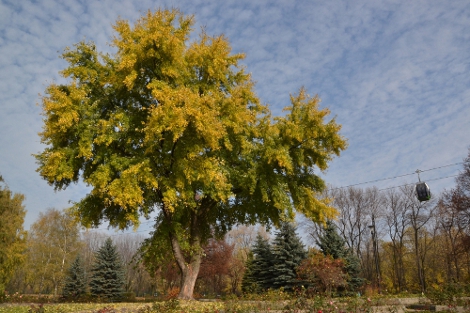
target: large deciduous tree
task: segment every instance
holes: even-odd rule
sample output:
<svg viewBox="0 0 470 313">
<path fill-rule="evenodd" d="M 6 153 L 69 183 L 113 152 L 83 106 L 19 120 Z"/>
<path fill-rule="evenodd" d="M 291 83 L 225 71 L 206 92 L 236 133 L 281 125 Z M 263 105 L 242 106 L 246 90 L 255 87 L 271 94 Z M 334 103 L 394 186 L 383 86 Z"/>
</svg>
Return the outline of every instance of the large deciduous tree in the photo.
<svg viewBox="0 0 470 313">
<path fill-rule="evenodd" d="M 1 186 L 4 182 L 2 177 L 0 174 L 0 262 L 0 293 L 3 294 L 7 283 L 11 280 L 16 268 L 24 261 L 24 252 L 26 248 L 26 233 L 23 229 L 24 218 L 26 213 L 23 205 L 24 195 L 11 192 L 7 186 Z"/>
<path fill-rule="evenodd" d="M 330 161 L 346 147 L 345 139 L 339 135 L 340 126 L 333 120 L 325 121 L 330 110 L 319 108 L 319 98 L 308 96 L 304 90 L 293 96 L 284 117 L 272 118 L 267 107 L 261 104 L 254 92 L 254 83 L 239 63 L 243 54 L 233 54 L 225 36 L 209 36 L 203 31 L 197 40 L 190 40 L 194 17 L 184 15 L 177 10 L 160 10 L 146 13 L 133 26 L 124 20 L 118 20 L 114 27 L 116 34 L 112 42 L 115 52 L 111 54 L 100 54 L 93 43 L 81 42 L 65 50 L 63 57 L 69 64 L 61 73 L 68 83 L 49 85 L 42 100 L 44 127 L 40 136 L 47 147 L 37 156 L 39 174 L 57 189 L 66 188 L 69 184 L 83 180 L 92 190 L 73 207 L 85 226 L 97 226 L 103 220 L 109 221 L 110 225 L 125 228 L 139 223 L 139 217 L 158 211 L 155 235 L 165 235 L 161 240 L 168 240 L 182 274 L 181 298 L 191 298 L 199 269 L 205 241 L 215 235 L 222 235 L 234 224 L 256 223 L 275 224 L 298 211 L 315 220 L 323 220 L 334 215 L 334 210 L 315 196 L 324 188 L 324 182 L 314 171 L 326 169 Z"/>
</svg>

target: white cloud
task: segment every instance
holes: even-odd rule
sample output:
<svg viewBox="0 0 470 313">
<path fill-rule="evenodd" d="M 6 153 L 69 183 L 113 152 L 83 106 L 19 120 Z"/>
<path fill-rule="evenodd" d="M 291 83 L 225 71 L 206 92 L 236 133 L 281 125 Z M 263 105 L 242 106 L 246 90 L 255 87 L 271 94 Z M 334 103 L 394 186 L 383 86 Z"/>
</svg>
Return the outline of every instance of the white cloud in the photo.
<svg viewBox="0 0 470 313">
<path fill-rule="evenodd" d="M 470 21 L 466 15 L 470 9 L 468 1 L 330 1 L 140 1 L 79 1 L 65 2 L 49 0 L 37 2 L 3 1 L 0 5 L 0 81 L 0 171 L 12 189 L 27 194 L 28 223 L 33 221 L 38 212 L 52 206 L 59 208 L 66 206 L 69 199 L 78 200 L 87 190 L 81 185 L 56 193 L 35 172 L 36 164 L 31 154 L 42 150 L 37 132 L 41 131 L 40 107 L 35 106 L 48 83 L 61 79 L 58 73 L 66 64 L 58 57 L 63 49 L 81 40 L 93 40 L 101 51 L 113 51 L 108 45 L 114 34 L 112 26 L 118 17 L 134 21 L 149 9 L 179 7 L 185 14 L 195 14 L 197 33 L 203 26 L 209 34 L 225 34 L 232 44 L 234 52 L 246 52 L 245 65 L 257 83 L 256 88 L 263 102 L 269 103 L 275 114 L 282 114 L 282 107 L 289 104 L 289 93 L 296 93 L 302 85 L 312 95 L 317 93 L 343 126 L 342 134 L 349 139 L 349 149 L 333 162 L 326 174 L 327 180 L 336 185 L 347 185 L 374 179 L 392 176 L 461 161 L 466 154 L 470 136 L 469 76 L 470 56 Z M 457 173 L 458 166 L 427 172 L 429 179 Z M 433 182 L 438 189 L 452 186 L 452 179 Z"/>
</svg>

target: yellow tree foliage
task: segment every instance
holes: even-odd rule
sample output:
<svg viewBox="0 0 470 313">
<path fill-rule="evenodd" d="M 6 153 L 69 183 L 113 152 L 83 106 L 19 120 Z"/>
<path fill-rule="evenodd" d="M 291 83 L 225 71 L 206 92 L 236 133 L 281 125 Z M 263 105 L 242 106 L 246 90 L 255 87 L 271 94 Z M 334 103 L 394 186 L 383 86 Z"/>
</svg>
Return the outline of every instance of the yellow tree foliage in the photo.
<svg viewBox="0 0 470 313">
<path fill-rule="evenodd" d="M 24 260 L 24 253 L 26 249 L 26 233 L 23 229 L 24 218 L 26 213 L 23 205 L 24 195 L 15 193 L 14 195 L 7 187 L 0 186 L 0 272 L 0 294 L 3 294 L 6 286 L 12 277 L 16 268 L 18 268 Z M 0 184 L 4 182 L 0 175 Z"/>
<path fill-rule="evenodd" d="M 324 189 L 324 181 L 314 172 L 325 170 L 330 160 L 347 146 L 345 139 L 339 135 L 340 126 L 334 120 L 324 121 L 330 111 L 319 108 L 319 98 L 308 96 L 304 89 L 291 97 L 291 105 L 287 107 L 285 116 L 272 118 L 267 106 L 261 105 L 254 91 L 254 83 L 239 62 L 245 56 L 232 53 L 228 40 L 223 36 L 209 36 L 203 31 L 196 40 L 190 41 L 194 17 L 184 15 L 177 10 L 161 10 L 145 14 L 133 26 L 124 20 L 118 20 L 114 27 L 116 34 L 112 43 L 117 52 L 111 55 L 98 53 L 93 43 L 81 42 L 65 50 L 63 57 L 70 65 L 61 73 L 69 82 L 63 85 L 51 84 L 42 100 L 44 127 L 40 135 L 46 147 L 37 157 L 40 175 L 57 189 L 64 189 L 71 183 L 83 180 L 92 191 L 73 207 L 85 226 L 97 226 L 103 220 L 108 220 L 112 226 L 123 228 L 138 224 L 139 217 L 158 211 L 156 234 L 163 234 L 173 252 L 182 271 L 183 281 L 180 298 L 190 298 L 200 264 L 201 244 L 214 235 L 225 233 L 232 225 L 250 223 L 277 224 L 281 219 L 292 218 L 296 210 L 317 221 L 332 217 L 335 211 L 316 196 Z"/>
<path fill-rule="evenodd" d="M 59 294 L 60 288 L 63 284 L 67 270 L 74 260 L 78 252 L 82 246 L 80 239 L 80 229 L 74 216 L 69 211 L 61 211 L 51 208 L 44 213 L 40 213 L 38 219 L 31 225 L 27 242 L 28 251 L 25 270 L 29 273 L 29 283 L 35 292 L 42 293 L 44 292 L 49 293 Z"/>
</svg>

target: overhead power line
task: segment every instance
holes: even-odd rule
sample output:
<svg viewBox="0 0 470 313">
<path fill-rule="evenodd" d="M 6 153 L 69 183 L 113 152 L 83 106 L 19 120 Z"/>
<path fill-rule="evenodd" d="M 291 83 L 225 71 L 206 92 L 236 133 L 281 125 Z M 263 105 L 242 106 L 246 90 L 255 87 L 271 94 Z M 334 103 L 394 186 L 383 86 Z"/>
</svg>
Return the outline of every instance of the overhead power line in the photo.
<svg viewBox="0 0 470 313">
<path fill-rule="evenodd" d="M 410 185 L 415 185 L 415 183 L 407 183 L 402 185 L 389 187 L 381 189 L 379 189 L 379 191 L 388 190 L 390 189 L 402 187 Z M 452 175 L 443 177 L 440 177 L 432 179 L 428 179 L 427 182 L 432 181 L 434 181 L 444 179 L 456 177 L 459 175 L 457 173 L 456 175 Z"/>
<path fill-rule="evenodd" d="M 414 175 L 416 175 L 416 172 L 411 172 L 413 173 L 404 174 L 391 177 L 384 178 L 358 183 L 353 184 L 345 186 L 337 187 L 329 189 L 330 190 L 334 190 L 347 188 L 365 184 L 373 183 L 383 181 L 399 178 Z M 463 162 L 459 162 L 457 163 L 449 164 L 432 168 L 423 170 L 420 170 L 420 172 L 425 172 L 435 170 L 442 168 L 463 164 Z M 442 178 L 437 178 L 439 179 L 435 179 L 433 180 L 444 179 Z M 396 186 L 394 187 L 389 187 L 392 188 L 398 187 L 400 186 Z M 455 176 L 448 176 L 453 177 L 458 175 L 453 175 Z M 448 178 L 448 177 L 444 177 L 444 178 Z"/>
</svg>

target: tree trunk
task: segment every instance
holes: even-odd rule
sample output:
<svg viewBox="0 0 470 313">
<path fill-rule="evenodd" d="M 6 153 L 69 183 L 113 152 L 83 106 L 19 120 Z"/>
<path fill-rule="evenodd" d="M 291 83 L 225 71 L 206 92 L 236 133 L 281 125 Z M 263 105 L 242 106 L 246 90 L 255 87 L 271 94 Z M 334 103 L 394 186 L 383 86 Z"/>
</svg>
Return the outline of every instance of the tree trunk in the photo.
<svg viewBox="0 0 470 313">
<path fill-rule="evenodd" d="M 173 253 L 181 273 L 181 279 L 180 292 L 178 296 L 179 299 L 189 300 L 193 299 L 193 292 L 199 272 L 202 259 L 202 255 L 203 251 L 201 245 L 201 239 L 198 224 L 199 220 L 197 215 L 194 211 L 191 215 L 190 234 L 189 242 L 191 249 L 188 257 L 190 261 L 187 262 L 176 234 L 172 230 L 169 234 Z"/>
<path fill-rule="evenodd" d="M 193 293 L 196 281 L 198 276 L 201 260 L 199 256 L 199 260 L 194 262 L 194 264 L 190 264 L 185 266 L 182 270 L 181 286 L 179 295 L 178 296 L 179 299 L 189 300 L 193 299 Z"/>
<path fill-rule="evenodd" d="M 414 230 L 415 252 L 416 261 L 417 269 L 418 282 L 419 282 L 421 288 L 421 292 L 424 293 L 425 291 L 425 286 L 422 268 L 420 252 L 419 244 L 418 240 L 419 240 L 418 232 L 419 228 L 415 228 Z"/>
</svg>

